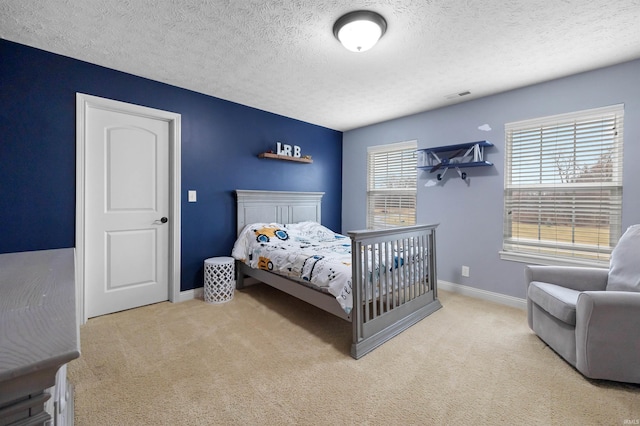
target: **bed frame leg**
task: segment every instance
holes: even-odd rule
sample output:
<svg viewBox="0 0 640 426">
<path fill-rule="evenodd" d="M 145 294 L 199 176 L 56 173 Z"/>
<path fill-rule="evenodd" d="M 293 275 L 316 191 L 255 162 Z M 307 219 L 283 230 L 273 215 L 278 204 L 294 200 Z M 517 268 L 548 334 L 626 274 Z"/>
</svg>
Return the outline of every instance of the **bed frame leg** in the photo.
<svg viewBox="0 0 640 426">
<path fill-rule="evenodd" d="M 238 289 L 242 289 L 245 287 L 244 284 L 244 280 L 245 276 L 243 272 L 242 271 L 242 266 L 240 262 L 236 261 L 236 288 Z"/>
</svg>

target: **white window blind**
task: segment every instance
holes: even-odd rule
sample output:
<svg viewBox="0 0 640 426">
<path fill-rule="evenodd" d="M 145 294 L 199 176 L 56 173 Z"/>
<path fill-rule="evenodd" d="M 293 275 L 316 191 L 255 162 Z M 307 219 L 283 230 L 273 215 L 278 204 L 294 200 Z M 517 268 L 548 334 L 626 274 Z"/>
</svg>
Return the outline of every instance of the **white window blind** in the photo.
<svg viewBox="0 0 640 426">
<path fill-rule="evenodd" d="M 411 141 L 381 146 L 369 147 L 368 152 L 368 158 L 367 223 L 367 229 L 382 229 L 390 227 L 416 225 L 416 193 L 417 184 L 416 157 L 417 141 Z"/>
<path fill-rule="evenodd" d="M 507 252 L 538 255 L 544 257 L 606 262 L 621 233 L 623 134 L 623 104 L 608 107 L 506 124 L 505 203 L 503 250 Z"/>
</svg>

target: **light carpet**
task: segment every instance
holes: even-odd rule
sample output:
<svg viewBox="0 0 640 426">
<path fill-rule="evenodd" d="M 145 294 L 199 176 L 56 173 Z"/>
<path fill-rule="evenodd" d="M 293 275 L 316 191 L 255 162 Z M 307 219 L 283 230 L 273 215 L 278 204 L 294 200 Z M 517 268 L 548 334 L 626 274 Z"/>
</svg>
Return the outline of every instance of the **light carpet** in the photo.
<svg viewBox="0 0 640 426">
<path fill-rule="evenodd" d="M 551 350 L 528 328 L 524 311 L 440 290 L 443 308 L 357 361 L 349 356 L 352 325 L 267 286 L 259 285 L 235 293 L 233 301 L 215 306 L 198 299 L 174 304 L 166 302 L 91 319 L 81 327 L 81 357 L 69 364 L 69 381 L 75 385 L 75 425 L 492 425 L 611 425 L 638 424 L 640 417 L 640 386 L 586 379 Z"/>
</svg>

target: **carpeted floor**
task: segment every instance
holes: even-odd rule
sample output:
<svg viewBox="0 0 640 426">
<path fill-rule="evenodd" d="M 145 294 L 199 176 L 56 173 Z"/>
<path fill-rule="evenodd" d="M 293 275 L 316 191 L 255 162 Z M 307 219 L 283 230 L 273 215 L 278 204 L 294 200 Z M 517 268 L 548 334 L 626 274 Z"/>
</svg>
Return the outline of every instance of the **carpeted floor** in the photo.
<svg viewBox="0 0 640 426">
<path fill-rule="evenodd" d="M 75 385 L 75 425 L 89 425 L 525 425 L 612 425 L 637 424 L 640 419 L 640 386 L 587 380 L 549 349 L 528 328 L 524 311 L 441 291 L 443 308 L 356 362 L 349 354 L 351 334 L 350 324 L 269 287 L 260 285 L 236 292 L 233 301 L 217 306 L 196 300 L 176 304 L 162 303 L 92 319 L 81 327 L 82 356 L 69 365 L 69 381 Z"/>
</svg>

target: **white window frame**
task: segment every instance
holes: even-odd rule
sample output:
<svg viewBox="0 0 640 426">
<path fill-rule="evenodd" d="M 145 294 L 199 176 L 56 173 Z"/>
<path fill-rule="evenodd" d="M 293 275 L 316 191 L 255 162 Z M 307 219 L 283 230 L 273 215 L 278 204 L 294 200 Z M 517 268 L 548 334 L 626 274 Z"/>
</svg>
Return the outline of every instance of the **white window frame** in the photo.
<svg viewBox="0 0 640 426">
<path fill-rule="evenodd" d="M 503 248 L 500 259 L 541 264 L 609 267 L 609 254 L 621 236 L 622 201 L 623 126 L 624 104 L 610 106 L 505 124 L 506 151 L 505 156 L 504 213 Z"/>
<path fill-rule="evenodd" d="M 367 152 L 367 214 L 366 223 L 367 229 L 382 229 L 400 226 L 416 225 L 417 195 L 417 140 L 368 147 Z M 375 207 L 389 202 L 403 207 L 380 213 Z"/>
</svg>

